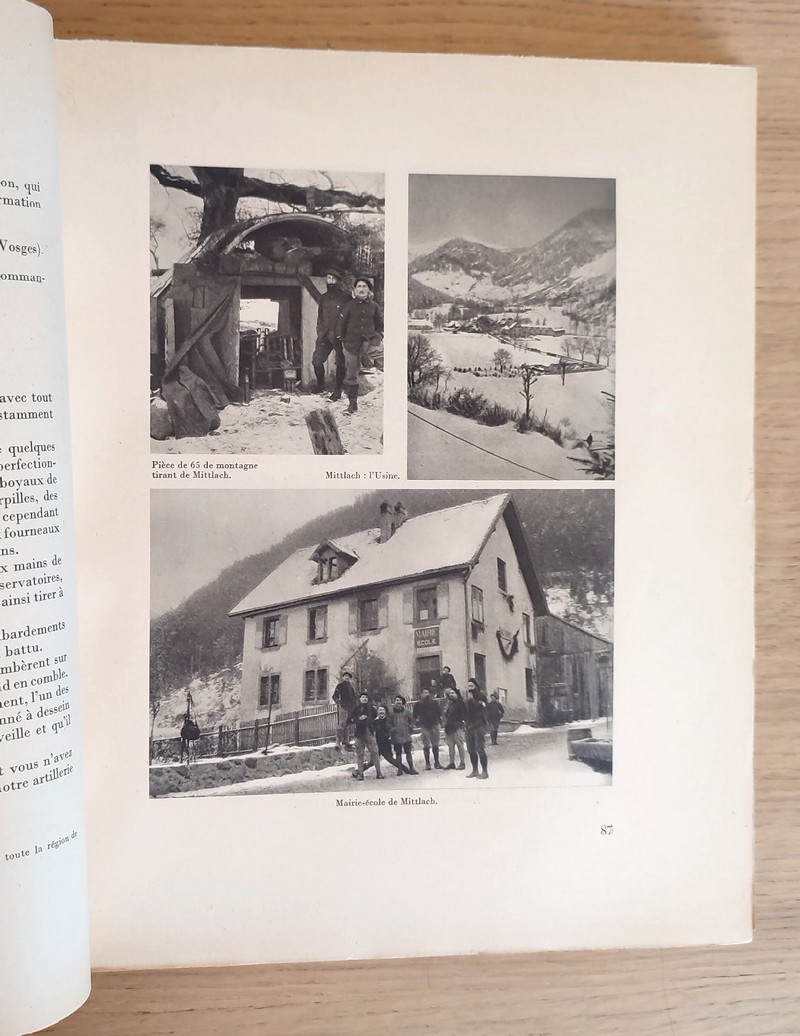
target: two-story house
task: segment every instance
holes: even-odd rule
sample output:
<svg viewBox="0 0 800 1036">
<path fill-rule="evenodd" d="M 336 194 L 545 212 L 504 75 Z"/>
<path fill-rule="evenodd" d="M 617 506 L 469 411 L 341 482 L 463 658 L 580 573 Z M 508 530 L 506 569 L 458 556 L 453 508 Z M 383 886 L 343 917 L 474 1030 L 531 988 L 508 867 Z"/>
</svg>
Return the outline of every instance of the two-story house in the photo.
<svg viewBox="0 0 800 1036">
<path fill-rule="evenodd" d="M 511 494 L 502 494 L 410 518 L 403 505 L 381 504 L 378 527 L 299 549 L 265 577 L 229 614 L 244 618 L 241 722 L 327 703 L 343 668 L 357 671 L 359 654 L 366 649 L 380 656 L 397 677 L 407 698 L 417 698 L 424 687 L 440 687 L 442 666 L 448 665 L 463 691 L 470 676 L 476 678 L 487 694 L 497 690 L 510 718 L 550 723 L 562 718 L 592 718 L 610 709 L 610 642 L 552 617 L 535 571 L 531 550 Z"/>
</svg>

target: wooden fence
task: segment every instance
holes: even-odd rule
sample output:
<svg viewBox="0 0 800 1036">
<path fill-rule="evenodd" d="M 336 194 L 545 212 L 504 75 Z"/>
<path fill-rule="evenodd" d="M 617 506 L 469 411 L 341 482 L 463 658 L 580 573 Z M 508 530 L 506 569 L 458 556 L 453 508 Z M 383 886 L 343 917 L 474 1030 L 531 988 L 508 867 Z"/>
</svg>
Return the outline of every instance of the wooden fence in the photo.
<svg viewBox="0 0 800 1036">
<path fill-rule="evenodd" d="M 337 710 L 335 706 L 326 705 L 278 715 L 268 724 L 266 720 L 256 720 L 251 726 L 231 727 L 220 726 L 215 730 L 202 731 L 199 739 L 191 743 L 191 759 L 198 759 L 250 753 L 266 748 L 268 744 L 312 745 L 325 743 L 335 739 L 337 727 Z M 181 762 L 181 737 L 152 739 L 150 749 L 150 759 L 152 763 Z"/>
</svg>

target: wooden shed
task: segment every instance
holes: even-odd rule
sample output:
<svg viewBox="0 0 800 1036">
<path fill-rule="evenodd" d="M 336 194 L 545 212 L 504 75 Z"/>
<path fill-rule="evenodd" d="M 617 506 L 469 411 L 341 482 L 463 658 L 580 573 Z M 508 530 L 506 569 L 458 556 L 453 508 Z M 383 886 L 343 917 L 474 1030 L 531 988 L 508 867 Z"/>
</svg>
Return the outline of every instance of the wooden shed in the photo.
<svg viewBox="0 0 800 1036">
<path fill-rule="evenodd" d="M 535 617 L 537 675 L 542 723 L 549 724 L 577 720 L 589 720 L 611 715 L 613 663 L 612 643 L 550 614 Z"/>
<path fill-rule="evenodd" d="M 157 388 L 178 377 L 191 395 L 197 396 L 198 379 L 211 392 L 205 396 L 218 410 L 240 397 L 244 373 L 263 384 L 281 387 L 288 371 L 290 380 L 303 385 L 313 378 L 312 357 L 315 346 L 318 300 L 325 287 L 325 270 L 332 265 L 348 276 L 369 273 L 374 279 L 379 273 L 369 268 L 371 258 L 360 254 L 345 231 L 330 218 L 310 213 L 286 213 L 240 221 L 205 240 L 153 284 L 151 291 L 151 387 Z M 240 333 L 240 306 L 244 299 L 268 299 L 277 303 L 277 328 L 255 355 L 248 343 L 256 340 Z M 203 434 L 195 430 L 183 434 Z"/>
</svg>

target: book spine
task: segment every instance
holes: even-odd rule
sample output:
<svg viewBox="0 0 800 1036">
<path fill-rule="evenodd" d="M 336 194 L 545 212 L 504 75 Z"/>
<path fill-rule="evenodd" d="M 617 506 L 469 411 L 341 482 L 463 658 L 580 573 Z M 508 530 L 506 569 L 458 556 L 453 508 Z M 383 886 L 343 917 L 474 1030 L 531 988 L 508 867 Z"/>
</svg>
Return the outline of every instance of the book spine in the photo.
<svg viewBox="0 0 800 1036">
<path fill-rule="evenodd" d="M 0 901 L 4 905 L 0 940 L 0 1034 L 28 1032 L 51 1024 L 81 1005 L 89 991 L 87 875 L 77 687 L 77 617 L 63 276 L 52 27 L 48 13 L 21 0 L 5 0 L 0 11 L 3 23 L 0 45 L 0 328 Z"/>
</svg>

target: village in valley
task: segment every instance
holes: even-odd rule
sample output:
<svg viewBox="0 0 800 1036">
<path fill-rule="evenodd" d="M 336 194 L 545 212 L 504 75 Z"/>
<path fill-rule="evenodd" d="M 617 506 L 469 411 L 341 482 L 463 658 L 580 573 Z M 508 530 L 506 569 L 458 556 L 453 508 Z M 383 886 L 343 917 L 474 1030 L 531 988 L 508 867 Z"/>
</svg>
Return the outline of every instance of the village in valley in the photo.
<svg viewBox="0 0 800 1036">
<path fill-rule="evenodd" d="M 315 453 L 379 454 L 383 452 L 383 177 L 378 174 L 151 166 L 150 423 L 152 453 L 303 455 Z M 380 318 L 355 341 L 342 311 L 355 301 L 359 285 Z M 349 352 L 357 352 L 356 369 L 344 371 Z"/>
<path fill-rule="evenodd" d="M 610 780 L 613 701 L 613 496 L 579 490 L 495 492 L 405 490 L 406 503 L 351 493 L 349 506 L 322 514 L 262 555 L 245 558 L 153 623 L 151 637 L 151 792 L 153 796 L 261 794 L 352 790 L 354 779 L 395 779 L 405 795 L 435 788 L 465 788 L 474 775 L 504 787 L 605 784 Z M 263 507 L 297 511 L 302 493 L 262 492 Z M 360 705 L 373 716 L 379 752 L 373 755 L 358 726 Z M 531 531 L 550 556 L 547 591 L 534 560 Z M 470 702 L 482 725 L 480 736 L 470 732 Z M 235 516 L 237 490 L 226 490 L 226 508 Z M 254 507 L 252 492 L 241 506 Z"/>
<path fill-rule="evenodd" d="M 408 302 L 409 477 L 424 479 L 448 477 L 493 478 L 604 479 L 614 477 L 614 446 L 616 303 L 616 235 L 612 182 L 524 178 L 411 176 L 410 181 L 410 244 Z M 547 219 L 519 219 L 520 226 L 497 225 L 508 194 L 500 180 L 515 181 L 517 201 L 535 213 L 555 191 L 565 221 L 546 233 Z M 455 236 L 431 247 L 413 239 L 429 233 L 430 209 L 435 202 L 442 229 L 502 234 L 509 244 L 489 245 L 465 236 Z M 521 234 L 540 235 L 525 244 L 516 244 Z M 488 209 L 476 218 L 476 198 Z M 592 202 L 604 204 L 603 208 L 581 207 Z"/>
</svg>

